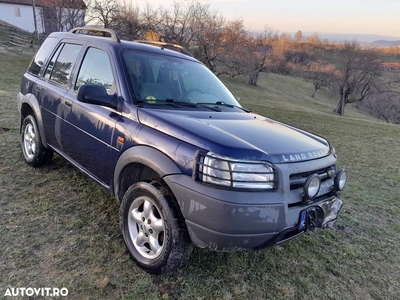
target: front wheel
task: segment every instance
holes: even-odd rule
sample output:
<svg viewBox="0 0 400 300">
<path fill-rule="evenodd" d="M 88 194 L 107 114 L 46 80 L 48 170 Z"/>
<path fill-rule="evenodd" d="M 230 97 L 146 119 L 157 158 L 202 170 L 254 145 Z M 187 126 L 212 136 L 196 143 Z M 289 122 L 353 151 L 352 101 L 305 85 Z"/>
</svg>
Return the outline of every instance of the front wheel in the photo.
<svg viewBox="0 0 400 300">
<path fill-rule="evenodd" d="M 131 256 L 141 268 L 150 273 L 158 274 L 172 272 L 185 263 L 189 258 L 192 247 L 185 223 L 175 199 L 172 193 L 163 181 L 160 179 L 158 180 L 139 182 L 131 186 L 124 195 L 120 210 L 121 227 L 124 241 Z"/>
<path fill-rule="evenodd" d="M 22 147 L 24 158 L 28 165 L 35 167 L 38 167 L 44 165 L 49 164 L 51 160 L 53 155 L 53 151 L 44 147 L 42 141 L 35 117 L 31 115 L 25 117 L 22 123 L 21 138 Z"/>
</svg>

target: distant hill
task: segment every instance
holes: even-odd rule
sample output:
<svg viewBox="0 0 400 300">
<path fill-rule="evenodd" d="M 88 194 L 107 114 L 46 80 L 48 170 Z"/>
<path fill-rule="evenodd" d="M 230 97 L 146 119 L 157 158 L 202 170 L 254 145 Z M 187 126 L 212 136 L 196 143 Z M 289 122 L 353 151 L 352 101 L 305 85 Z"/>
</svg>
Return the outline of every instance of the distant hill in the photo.
<svg viewBox="0 0 400 300">
<path fill-rule="evenodd" d="M 318 34 L 321 40 L 327 39 L 332 43 L 342 43 L 347 41 L 351 41 L 355 40 L 360 43 L 374 43 L 375 41 L 396 42 L 400 42 L 400 37 L 386 36 L 379 35 L 363 34 L 347 34 L 327 33 L 311 32 L 307 32 L 303 33 L 304 38 L 305 37 L 310 36 L 315 33 Z"/>
<path fill-rule="evenodd" d="M 394 41 L 382 40 L 379 40 L 372 42 L 372 45 L 376 46 L 385 47 L 399 47 L 400 45 L 400 40 Z"/>
</svg>

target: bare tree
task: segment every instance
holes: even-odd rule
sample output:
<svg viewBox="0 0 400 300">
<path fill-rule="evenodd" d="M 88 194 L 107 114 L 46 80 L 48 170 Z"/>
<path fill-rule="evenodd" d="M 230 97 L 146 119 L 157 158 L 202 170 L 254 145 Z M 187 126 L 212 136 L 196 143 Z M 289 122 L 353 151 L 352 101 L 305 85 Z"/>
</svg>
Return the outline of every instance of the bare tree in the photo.
<svg viewBox="0 0 400 300">
<path fill-rule="evenodd" d="M 160 21 L 157 30 L 159 33 L 162 40 L 178 44 L 188 48 L 193 38 L 193 34 L 191 26 L 192 22 L 193 15 L 193 11 L 195 6 L 193 1 L 187 2 L 179 2 L 175 1 L 173 4 L 172 10 L 166 9 L 160 7 Z"/>
<path fill-rule="evenodd" d="M 310 44 L 314 46 L 314 47 L 322 45 L 321 39 L 320 38 L 318 34 L 315 33 L 311 35 L 307 40 Z"/>
<path fill-rule="evenodd" d="M 247 63 L 249 76 L 248 80 L 248 84 L 256 86 L 260 73 L 263 72 L 269 73 L 271 71 L 278 61 L 274 55 L 273 46 L 273 39 L 276 33 L 270 28 L 266 27 L 262 33 L 253 38 L 250 38 L 252 48 L 252 55 Z"/>
<path fill-rule="evenodd" d="M 158 7 L 153 6 L 148 3 L 147 3 L 141 13 L 141 17 L 142 23 L 143 28 L 148 32 L 147 35 L 150 38 L 154 41 L 160 41 L 161 37 L 160 36 L 159 29 L 160 25 L 162 22 L 161 13 L 159 13 L 165 10 L 161 7 L 162 6 Z"/>
<path fill-rule="evenodd" d="M 311 97 L 315 97 L 316 92 L 321 88 L 331 86 L 332 84 L 339 75 L 335 65 L 324 62 L 320 60 L 316 62 L 311 62 L 306 65 L 305 68 L 306 75 L 308 80 L 312 80 L 314 87 L 314 91 Z"/>
<path fill-rule="evenodd" d="M 86 1 L 86 4 L 83 1 L 65 0 L 49 0 L 47 6 L 43 6 L 41 11 L 41 15 L 42 25 L 44 30 L 47 34 L 54 31 L 68 31 L 73 28 L 85 25 L 85 14 L 87 7 L 87 5 L 91 5 L 91 1 Z"/>
<path fill-rule="evenodd" d="M 223 35 L 223 41 L 222 50 L 218 58 L 218 71 L 217 75 L 226 74 L 233 77 L 246 74 L 246 66 L 245 64 L 251 56 L 248 50 L 249 45 L 248 32 L 245 27 L 242 19 L 236 19 L 228 22 L 224 28 Z"/>
<path fill-rule="evenodd" d="M 265 29 L 262 33 L 255 35 L 251 35 L 244 26 L 242 18 L 228 22 L 225 28 L 223 38 L 223 48 L 218 57 L 219 66 L 217 75 L 223 74 L 227 74 L 233 77 L 239 75 L 248 76 L 248 85 L 256 85 L 261 72 L 269 73 L 273 69 L 276 64 L 276 59 L 273 47 L 273 44 L 276 34 L 273 30 L 267 27 Z"/>
<path fill-rule="evenodd" d="M 295 48 L 284 51 L 283 56 L 284 54 L 284 59 L 286 63 L 286 69 L 290 72 L 288 73 L 294 76 L 301 76 L 307 68 L 308 65 L 305 66 L 305 64 L 311 56 L 306 52 L 301 50 L 302 49 L 296 49 Z M 310 78 L 309 76 L 306 78 Z"/>
<path fill-rule="evenodd" d="M 384 120 L 389 123 L 400 124 L 400 96 L 395 93 L 375 93 L 372 97 L 368 97 L 364 104 L 363 102 L 363 107 L 367 109 L 371 115 Z"/>
<path fill-rule="evenodd" d="M 368 95 L 372 93 L 372 89 L 375 77 L 379 74 L 379 62 L 376 53 L 358 50 L 357 43 L 353 42 L 351 43 L 346 43 L 342 52 L 345 59 L 345 62 L 340 70 L 340 73 L 338 78 L 338 82 L 340 97 L 339 103 L 334 111 L 340 115 L 344 115 L 345 106 L 349 103 L 361 101 Z"/>
<path fill-rule="evenodd" d="M 299 43 L 300 42 L 302 41 L 303 35 L 301 30 L 298 30 L 295 35 L 295 42 Z"/>
<path fill-rule="evenodd" d="M 193 4 L 193 8 L 191 22 L 190 26 L 192 30 L 193 37 L 192 39 L 193 45 L 190 45 L 190 49 L 195 56 L 207 66 L 210 70 L 215 71 L 217 64 L 216 59 L 221 52 L 224 39 L 223 31 L 225 23 L 225 20 L 219 12 L 211 9 L 209 4 L 204 4 L 196 0 Z"/>
<path fill-rule="evenodd" d="M 121 9 L 121 5 L 120 1 L 116 0 L 94 0 L 92 5 L 88 14 L 90 19 L 97 23 L 99 25 L 103 26 L 104 28 L 108 28 L 116 24 L 119 17 Z"/>
<path fill-rule="evenodd" d="M 115 12 L 115 17 L 109 26 L 111 28 L 117 31 L 121 38 L 128 40 L 142 39 L 145 33 L 147 27 L 145 23 L 141 17 L 140 7 L 133 4 L 126 1 L 120 1 L 122 3 L 117 12 Z"/>
</svg>

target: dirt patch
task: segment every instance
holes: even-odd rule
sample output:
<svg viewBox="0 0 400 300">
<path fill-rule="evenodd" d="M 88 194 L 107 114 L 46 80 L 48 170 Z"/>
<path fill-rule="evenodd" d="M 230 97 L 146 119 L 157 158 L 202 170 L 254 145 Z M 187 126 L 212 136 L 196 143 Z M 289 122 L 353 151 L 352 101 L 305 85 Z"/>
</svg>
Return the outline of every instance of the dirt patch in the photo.
<svg viewBox="0 0 400 300">
<path fill-rule="evenodd" d="M 0 127 L 0 134 L 4 133 L 9 131 L 11 129 L 4 127 Z"/>
</svg>

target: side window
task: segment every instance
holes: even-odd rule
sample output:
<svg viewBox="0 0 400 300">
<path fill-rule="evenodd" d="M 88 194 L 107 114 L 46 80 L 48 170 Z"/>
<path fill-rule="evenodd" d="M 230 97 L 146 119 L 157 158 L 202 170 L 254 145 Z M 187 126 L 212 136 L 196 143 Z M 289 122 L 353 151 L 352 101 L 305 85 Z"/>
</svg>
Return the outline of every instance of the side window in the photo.
<svg viewBox="0 0 400 300">
<path fill-rule="evenodd" d="M 50 55 L 59 40 L 56 38 L 47 38 L 43 43 L 33 59 L 28 69 L 28 72 L 30 72 L 36 75 L 38 75 L 41 68 L 45 62 L 46 60 Z"/>
<path fill-rule="evenodd" d="M 114 94 L 115 92 L 113 84 L 114 82 L 110 61 L 108 55 L 105 51 L 99 49 L 93 48 L 89 48 L 85 56 L 78 75 L 77 81 L 74 88 L 76 91 L 81 86 L 85 84 L 92 84 L 104 86 L 106 90 L 108 95 Z"/>
<path fill-rule="evenodd" d="M 59 55 L 62 48 L 62 45 L 60 45 L 57 50 L 54 54 L 45 71 L 44 75 L 45 79 L 49 80 L 53 70 L 55 63 L 55 62 Z"/>
<path fill-rule="evenodd" d="M 62 85 L 67 85 L 72 71 L 72 69 L 81 50 L 82 46 L 80 45 L 69 44 L 65 44 L 59 55 L 55 64 L 51 75 L 50 80 Z"/>
<path fill-rule="evenodd" d="M 72 70 L 80 51 L 82 47 L 81 45 L 69 44 L 64 44 L 64 45 L 59 47 L 59 48 L 53 56 L 45 72 L 44 77 L 49 80 L 61 85 L 66 86 L 68 83 Z"/>
</svg>

